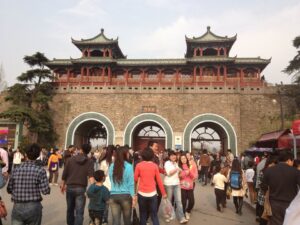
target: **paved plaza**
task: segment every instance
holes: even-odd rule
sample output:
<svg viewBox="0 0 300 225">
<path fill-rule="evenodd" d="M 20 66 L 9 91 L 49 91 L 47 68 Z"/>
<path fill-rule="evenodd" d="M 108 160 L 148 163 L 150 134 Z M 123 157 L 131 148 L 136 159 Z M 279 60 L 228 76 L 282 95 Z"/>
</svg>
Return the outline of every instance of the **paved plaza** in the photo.
<svg viewBox="0 0 300 225">
<path fill-rule="evenodd" d="M 255 219 L 255 215 L 254 210 L 249 207 L 248 205 L 244 205 L 243 210 L 243 216 L 236 215 L 234 210 L 234 206 L 231 199 L 227 202 L 227 207 L 222 214 L 216 210 L 215 202 L 214 189 L 209 185 L 204 187 L 197 183 L 195 191 L 195 206 L 188 224 L 195 225 L 237 225 L 241 224 L 250 225 L 256 225 Z M 55 186 L 51 186 L 51 193 L 49 196 L 45 196 L 43 202 L 43 218 L 42 225 L 61 225 L 66 224 L 66 203 L 65 196 L 60 193 L 59 187 Z M 10 218 L 12 206 L 9 195 L 7 193 L 4 187 L 1 191 L 1 195 L 5 202 L 9 213 L 8 217 L 6 221 L 3 220 L 3 224 L 10 224 Z M 177 221 L 172 221 L 171 223 L 167 223 L 164 221 L 162 212 L 159 213 L 160 219 L 160 224 L 164 225 L 165 224 L 174 225 L 180 223 Z M 89 219 L 87 209 L 87 205 L 85 215 L 84 224 L 88 224 Z"/>
</svg>

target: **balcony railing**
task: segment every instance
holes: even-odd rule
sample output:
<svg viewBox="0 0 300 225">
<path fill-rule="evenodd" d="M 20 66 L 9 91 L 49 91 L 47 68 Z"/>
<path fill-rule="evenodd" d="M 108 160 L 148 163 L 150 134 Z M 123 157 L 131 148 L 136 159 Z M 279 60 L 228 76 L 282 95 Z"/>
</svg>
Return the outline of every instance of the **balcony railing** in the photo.
<svg viewBox="0 0 300 225">
<path fill-rule="evenodd" d="M 72 77 L 68 78 L 65 76 L 59 78 L 54 82 L 61 83 L 98 83 L 102 83 L 105 85 L 131 85 L 129 84 L 150 85 L 182 85 L 186 84 L 187 85 L 193 84 L 194 85 L 208 85 L 206 84 L 220 85 L 224 84 L 234 86 L 260 86 L 264 83 L 258 78 L 254 77 L 249 78 L 249 77 L 244 78 L 236 77 L 229 77 L 225 78 L 224 76 L 196 76 L 195 80 L 193 76 L 188 76 L 180 77 L 176 78 L 176 76 L 172 77 L 168 76 L 169 77 L 163 77 L 160 79 L 157 77 L 146 77 L 143 79 L 142 77 L 128 78 L 127 79 L 123 76 L 114 77 L 102 76 L 83 76 L 79 75 L 76 77 Z"/>
</svg>

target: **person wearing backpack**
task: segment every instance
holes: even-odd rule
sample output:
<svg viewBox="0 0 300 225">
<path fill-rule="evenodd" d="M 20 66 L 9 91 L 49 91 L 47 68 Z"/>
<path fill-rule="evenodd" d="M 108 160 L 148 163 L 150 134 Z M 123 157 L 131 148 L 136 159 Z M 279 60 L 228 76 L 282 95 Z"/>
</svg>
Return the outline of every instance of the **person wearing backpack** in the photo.
<svg viewBox="0 0 300 225">
<path fill-rule="evenodd" d="M 243 198 L 245 195 L 247 187 L 246 179 L 244 173 L 241 168 L 241 165 L 238 159 L 236 158 L 235 158 L 232 163 L 232 166 L 230 171 L 228 174 L 229 184 L 232 190 L 233 201 L 235 206 L 236 212 L 237 214 L 242 215 Z"/>
</svg>

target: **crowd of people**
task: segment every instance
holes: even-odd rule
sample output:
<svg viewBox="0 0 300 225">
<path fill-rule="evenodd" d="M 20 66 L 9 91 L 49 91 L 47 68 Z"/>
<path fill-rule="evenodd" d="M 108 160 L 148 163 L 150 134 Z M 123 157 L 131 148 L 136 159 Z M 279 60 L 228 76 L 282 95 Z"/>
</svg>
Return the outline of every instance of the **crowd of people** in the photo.
<svg viewBox="0 0 300 225">
<path fill-rule="evenodd" d="M 78 225 L 83 224 L 86 201 L 86 195 L 89 199 L 88 210 L 91 224 L 108 224 L 109 210 L 112 217 L 112 225 L 132 225 L 132 209 L 138 207 L 140 225 L 146 225 L 151 220 L 153 225 L 159 225 L 158 212 L 162 201 L 165 222 L 169 222 L 176 219 L 182 224 L 189 223 L 195 203 L 194 189 L 197 183 L 213 186 L 216 199 L 216 210 L 222 213 L 227 206 L 227 201 L 232 197 L 236 213 L 242 216 L 244 198 L 249 196 L 251 204 L 256 204 L 257 222 L 261 225 L 282 225 L 295 211 L 296 204 L 290 204 L 296 196 L 300 185 L 300 176 L 297 163 L 289 151 L 283 151 L 278 154 L 266 154 L 254 157 L 243 155 L 235 157 L 229 148 L 225 154 L 212 154 L 206 150 L 195 154 L 183 151 L 165 150 L 160 152 L 158 143 L 150 141 L 144 150 L 134 152 L 127 146 L 116 146 L 110 145 L 101 150 L 91 151 L 91 145 L 83 144 L 79 150 L 72 145 L 65 151 L 53 148 L 49 152 L 35 144 L 30 145 L 22 153 L 18 148 L 10 161 L 9 151 L 0 148 L 0 155 L 2 163 L 2 176 L 8 180 L 7 189 L 14 204 L 11 215 L 12 224 L 41 224 L 42 218 L 42 195 L 50 194 L 50 186 L 60 186 L 61 193 L 65 195 L 67 204 L 66 223 L 70 225 Z M 59 170 L 62 166 L 61 183 L 58 182 Z"/>
</svg>

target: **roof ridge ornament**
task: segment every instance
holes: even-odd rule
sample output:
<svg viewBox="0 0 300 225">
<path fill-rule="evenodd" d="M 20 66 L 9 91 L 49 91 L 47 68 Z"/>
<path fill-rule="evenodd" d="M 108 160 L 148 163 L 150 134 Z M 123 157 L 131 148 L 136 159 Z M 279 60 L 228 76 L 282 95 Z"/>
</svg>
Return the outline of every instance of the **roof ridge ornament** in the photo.
<svg viewBox="0 0 300 225">
<path fill-rule="evenodd" d="M 104 28 L 101 28 L 101 34 L 104 34 Z"/>
<path fill-rule="evenodd" d="M 207 26 L 207 31 L 210 32 L 211 27 L 209 26 Z"/>
</svg>

